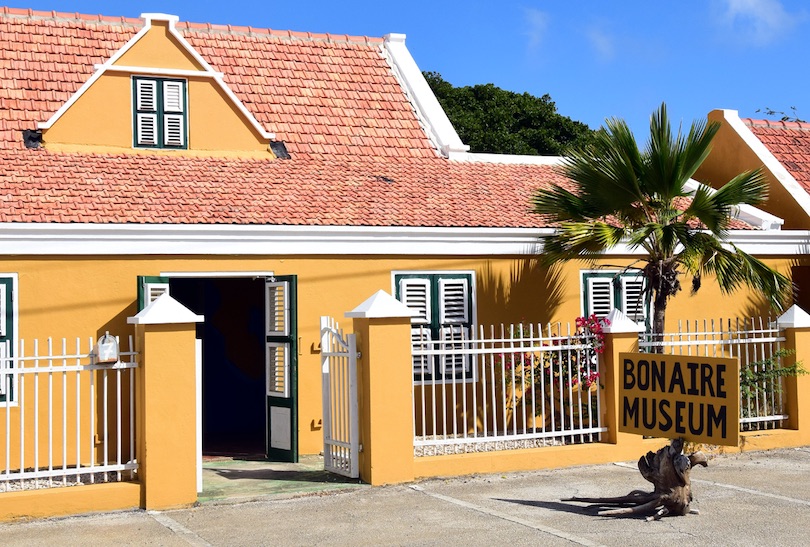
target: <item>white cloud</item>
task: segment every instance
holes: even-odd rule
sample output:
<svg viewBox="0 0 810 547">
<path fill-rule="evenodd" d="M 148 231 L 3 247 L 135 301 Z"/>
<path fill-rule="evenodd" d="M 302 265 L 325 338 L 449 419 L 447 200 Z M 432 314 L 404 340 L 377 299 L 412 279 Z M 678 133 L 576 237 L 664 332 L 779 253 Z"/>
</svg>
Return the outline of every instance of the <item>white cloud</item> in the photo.
<svg viewBox="0 0 810 547">
<path fill-rule="evenodd" d="M 800 17 L 789 13 L 785 10 L 780 0 L 721 0 L 720 22 L 739 39 L 745 43 L 756 45 L 765 45 L 770 43 L 793 28 Z"/>
<path fill-rule="evenodd" d="M 526 9 L 526 20 L 528 40 L 528 44 L 531 49 L 535 49 L 539 47 L 546 35 L 548 27 L 549 18 L 548 14 L 539 10 L 538 9 Z"/>
<path fill-rule="evenodd" d="M 615 50 L 613 37 L 599 28 L 589 28 L 586 33 L 588 39 L 595 51 L 597 56 L 604 61 L 608 61 L 613 59 L 615 55 Z"/>
</svg>

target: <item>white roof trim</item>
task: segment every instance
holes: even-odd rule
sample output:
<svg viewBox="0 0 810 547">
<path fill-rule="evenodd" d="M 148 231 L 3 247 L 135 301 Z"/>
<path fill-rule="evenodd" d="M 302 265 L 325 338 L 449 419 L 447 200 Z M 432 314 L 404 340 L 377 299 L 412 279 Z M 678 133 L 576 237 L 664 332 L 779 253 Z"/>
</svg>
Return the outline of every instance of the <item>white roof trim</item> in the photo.
<svg viewBox="0 0 810 547">
<path fill-rule="evenodd" d="M 733 217 L 763 230 L 780 230 L 784 224 L 784 220 L 756 207 L 745 204 L 741 204 L 733 211 Z M 693 193 L 701 186 L 707 189 L 711 195 L 717 192 L 717 190 L 696 180 L 690 178 L 683 187 Z"/>
<path fill-rule="evenodd" d="M 145 20 L 144 27 L 104 63 L 95 67 L 96 71 L 80 88 L 47 122 L 38 124 L 39 129 L 49 129 L 87 90 L 102 75 L 108 70 L 113 71 L 130 71 L 134 73 L 141 73 L 177 76 L 189 76 L 212 77 L 253 127 L 262 137 L 268 140 L 275 140 L 275 134 L 266 130 L 247 109 L 224 81 L 222 73 L 215 71 L 175 28 L 179 16 L 157 13 L 144 13 L 140 16 Z M 204 70 L 198 71 L 137 67 L 113 66 L 117 61 L 128 51 L 151 29 L 152 21 L 168 21 L 169 32 Z"/>
<path fill-rule="evenodd" d="M 458 154 L 464 154 L 469 150 L 469 146 L 463 144 L 452 124 L 431 89 L 410 53 L 405 44 L 405 34 L 391 34 L 384 36 L 383 54 L 389 62 L 393 71 L 424 125 L 426 133 L 442 155 L 454 160 Z"/>
<path fill-rule="evenodd" d="M 552 234 L 554 229 L 514 228 L 449 228 L 239 225 L 33 223 L 0 223 L 0 256 L 57 256 L 207 255 L 294 256 L 307 255 L 444 256 L 500 256 L 535 255 L 542 252 L 542 237 Z M 807 254 L 810 247 L 810 230 L 732 230 L 728 239 L 746 252 L 759 256 L 767 256 Z M 642 256 L 644 251 L 619 245 L 604 256 Z"/>
<path fill-rule="evenodd" d="M 737 110 L 721 109 L 724 119 L 743 141 L 756 155 L 763 164 L 806 212 L 810 216 L 810 196 L 781 163 L 753 133 L 749 127 L 741 120 Z"/>
</svg>

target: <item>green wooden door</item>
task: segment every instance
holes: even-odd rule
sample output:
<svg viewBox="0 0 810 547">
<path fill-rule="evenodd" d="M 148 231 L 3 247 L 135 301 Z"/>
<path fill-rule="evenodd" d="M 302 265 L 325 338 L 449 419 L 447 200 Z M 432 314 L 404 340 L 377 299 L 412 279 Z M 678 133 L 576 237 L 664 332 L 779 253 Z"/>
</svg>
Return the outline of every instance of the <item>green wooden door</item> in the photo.
<svg viewBox="0 0 810 547">
<path fill-rule="evenodd" d="M 297 356 L 298 358 L 296 305 L 297 299 L 297 276 L 278 276 L 267 278 L 265 286 L 266 304 L 266 387 L 267 409 L 267 459 L 275 461 L 298 462 L 297 373 Z"/>
</svg>

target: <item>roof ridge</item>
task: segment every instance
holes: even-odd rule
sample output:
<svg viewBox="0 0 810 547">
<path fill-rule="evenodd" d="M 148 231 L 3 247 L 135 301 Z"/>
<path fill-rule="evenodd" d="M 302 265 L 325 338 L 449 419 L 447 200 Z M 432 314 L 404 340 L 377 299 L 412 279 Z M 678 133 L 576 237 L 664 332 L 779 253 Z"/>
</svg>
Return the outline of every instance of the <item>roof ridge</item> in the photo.
<svg viewBox="0 0 810 547">
<path fill-rule="evenodd" d="M 344 43 L 370 45 L 382 44 L 385 38 L 342 34 L 300 32 L 289 30 L 278 30 L 248 26 L 225 25 L 208 23 L 197 23 L 185 21 L 178 21 L 176 28 L 191 31 L 238 35 L 257 36 L 272 36 L 292 40 L 297 39 L 333 43 Z M 143 17 L 134 18 L 123 16 L 106 16 L 101 14 L 93 15 L 72 12 L 44 11 L 27 8 L 13 8 L 0 6 L 0 16 L 41 20 L 120 24 L 142 27 L 144 23 Z"/>
<path fill-rule="evenodd" d="M 810 131 L 810 123 L 798 121 L 794 122 L 778 120 L 757 119 L 751 118 L 741 118 L 744 124 L 750 127 L 763 127 L 775 129 L 786 129 L 795 130 Z"/>
<path fill-rule="evenodd" d="M 185 21 L 181 21 L 176 24 L 176 28 L 192 31 L 216 33 L 225 33 L 235 35 L 260 36 L 273 36 L 292 40 L 297 39 L 309 41 L 317 41 L 333 43 L 348 43 L 369 45 L 382 43 L 385 38 L 343 34 L 317 33 L 288 30 L 278 30 L 266 28 L 259 28 L 250 26 L 226 25 L 207 23 L 197 23 Z"/>
<path fill-rule="evenodd" d="M 67 12 L 36 10 L 28 8 L 15 8 L 4 6 L 0 8 L 0 16 L 9 16 L 13 18 L 23 18 L 43 20 L 64 21 L 111 23 L 119 23 L 127 25 L 143 26 L 143 18 L 129 18 L 125 16 L 107 16 L 100 14 L 93 15 L 76 12 Z"/>
</svg>

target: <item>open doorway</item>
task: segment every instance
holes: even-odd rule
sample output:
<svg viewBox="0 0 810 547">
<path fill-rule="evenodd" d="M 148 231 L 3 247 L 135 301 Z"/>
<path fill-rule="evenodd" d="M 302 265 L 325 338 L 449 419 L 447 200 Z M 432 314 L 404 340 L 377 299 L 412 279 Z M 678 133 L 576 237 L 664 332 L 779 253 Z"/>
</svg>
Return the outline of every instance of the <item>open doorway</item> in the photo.
<svg viewBox="0 0 810 547">
<path fill-rule="evenodd" d="M 169 278 L 170 295 L 197 314 L 206 316 L 204 322 L 198 326 L 198 336 L 202 341 L 202 448 L 204 454 L 249 457 L 264 457 L 266 450 L 267 424 L 266 419 L 265 336 L 265 278 Z"/>
</svg>

